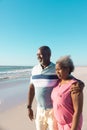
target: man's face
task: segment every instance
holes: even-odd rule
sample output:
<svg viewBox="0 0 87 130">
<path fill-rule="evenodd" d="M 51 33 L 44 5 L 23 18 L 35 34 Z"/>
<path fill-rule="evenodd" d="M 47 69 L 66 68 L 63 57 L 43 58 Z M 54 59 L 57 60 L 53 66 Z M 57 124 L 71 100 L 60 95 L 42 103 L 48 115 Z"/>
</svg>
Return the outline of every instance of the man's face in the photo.
<svg viewBox="0 0 87 130">
<path fill-rule="evenodd" d="M 46 53 L 46 52 L 39 49 L 37 52 L 37 58 L 41 65 L 46 65 L 49 60 L 49 57 Z"/>
</svg>

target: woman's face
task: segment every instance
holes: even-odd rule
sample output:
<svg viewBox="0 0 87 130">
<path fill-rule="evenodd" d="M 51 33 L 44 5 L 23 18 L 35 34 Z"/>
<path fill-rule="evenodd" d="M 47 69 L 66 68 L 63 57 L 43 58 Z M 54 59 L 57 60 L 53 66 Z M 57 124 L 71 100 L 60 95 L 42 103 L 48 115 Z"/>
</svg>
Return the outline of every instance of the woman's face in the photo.
<svg viewBox="0 0 87 130">
<path fill-rule="evenodd" d="M 56 64 L 56 73 L 59 79 L 67 79 L 69 75 L 69 68 L 63 68 L 58 64 Z"/>
</svg>

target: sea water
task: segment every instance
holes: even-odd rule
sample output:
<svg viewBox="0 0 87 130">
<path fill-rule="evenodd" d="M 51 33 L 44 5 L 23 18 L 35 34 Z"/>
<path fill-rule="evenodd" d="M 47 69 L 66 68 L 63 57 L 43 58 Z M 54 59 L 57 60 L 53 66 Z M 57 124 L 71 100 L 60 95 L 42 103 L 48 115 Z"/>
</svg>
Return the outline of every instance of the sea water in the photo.
<svg viewBox="0 0 87 130">
<path fill-rule="evenodd" d="M 5 82 L 5 80 L 14 79 L 25 78 L 29 78 L 29 77 L 31 73 L 32 66 L 0 66 L 0 81 L 4 80 Z"/>
</svg>

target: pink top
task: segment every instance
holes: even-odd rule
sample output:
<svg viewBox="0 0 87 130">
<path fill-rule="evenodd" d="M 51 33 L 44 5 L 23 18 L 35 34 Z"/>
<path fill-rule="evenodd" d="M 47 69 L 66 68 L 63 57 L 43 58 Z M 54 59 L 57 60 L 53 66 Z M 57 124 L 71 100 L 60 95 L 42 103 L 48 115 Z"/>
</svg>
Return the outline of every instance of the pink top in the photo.
<svg viewBox="0 0 87 130">
<path fill-rule="evenodd" d="M 66 84 L 61 85 L 61 87 L 59 87 L 59 84 L 54 88 L 52 92 L 51 97 L 53 101 L 53 103 L 54 113 L 57 120 L 60 125 L 64 125 L 68 124 L 71 128 L 73 115 L 74 113 L 73 106 L 70 92 L 70 88 L 72 83 L 76 82 L 76 80 L 71 80 L 70 82 L 65 85 Z M 82 114 L 81 114 L 79 123 L 78 128 L 78 130 L 81 130 L 82 122 Z"/>
</svg>

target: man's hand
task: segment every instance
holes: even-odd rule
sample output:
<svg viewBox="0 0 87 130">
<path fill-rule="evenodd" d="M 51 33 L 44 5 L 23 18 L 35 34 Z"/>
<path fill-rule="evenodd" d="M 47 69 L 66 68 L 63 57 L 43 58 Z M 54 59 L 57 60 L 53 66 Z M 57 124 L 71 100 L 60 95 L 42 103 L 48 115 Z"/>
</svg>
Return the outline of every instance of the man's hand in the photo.
<svg viewBox="0 0 87 130">
<path fill-rule="evenodd" d="M 31 121 L 32 120 L 34 119 L 33 111 L 30 107 L 28 110 L 28 115 Z"/>
<path fill-rule="evenodd" d="M 80 94 L 81 91 L 82 93 L 84 86 L 85 86 L 83 82 L 79 80 L 77 80 L 77 82 L 72 84 L 70 92 L 71 91 L 74 95 L 76 93 Z"/>
</svg>

